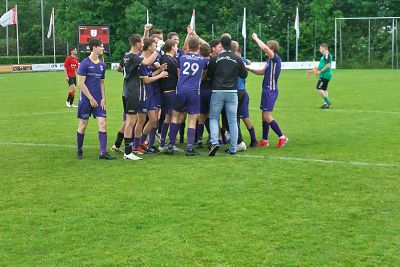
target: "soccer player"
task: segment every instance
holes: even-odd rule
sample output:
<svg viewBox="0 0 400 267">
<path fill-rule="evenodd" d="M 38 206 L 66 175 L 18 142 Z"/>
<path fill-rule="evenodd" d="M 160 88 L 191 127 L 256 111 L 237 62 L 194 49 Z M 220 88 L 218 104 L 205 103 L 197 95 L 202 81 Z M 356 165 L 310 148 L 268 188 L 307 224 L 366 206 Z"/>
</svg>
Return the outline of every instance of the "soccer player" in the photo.
<svg viewBox="0 0 400 267">
<path fill-rule="evenodd" d="M 321 107 L 321 109 L 326 109 L 330 108 L 331 104 L 328 93 L 328 84 L 332 77 L 332 67 L 331 69 L 332 55 L 329 53 L 328 48 L 328 44 L 324 43 L 320 45 L 319 50 L 322 55 L 322 56 L 319 63 L 318 68 L 315 74 L 320 76 L 319 77 L 318 82 L 317 81 L 316 89 L 324 100 L 324 104 Z M 308 70 L 308 75 L 314 72 L 315 71 L 311 70 L 309 72 Z"/>
<path fill-rule="evenodd" d="M 177 46 L 177 50 L 175 54 L 175 57 L 179 67 L 179 62 L 180 58 L 184 53 L 184 51 L 183 50 L 179 48 L 180 38 L 179 40 L 179 35 L 175 32 L 170 32 L 169 34 L 168 32 L 167 38 L 168 40 L 172 40 L 176 45 Z M 186 116 L 187 114 L 188 113 L 184 112 L 180 114 L 179 122 L 181 126 L 179 133 L 180 133 L 180 143 L 183 143 L 184 141 L 184 136 Z"/>
<path fill-rule="evenodd" d="M 162 65 L 166 63 L 167 67 L 168 77 L 159 80 L 159 84 L 162 95 L 162 109 L 165 116 L 164 120 L 162 124 L 161 129 L 160 144 L 159 149 L 162 153 L 166 149 L 165 142 L 166 137 L 171 120 L 172 111 L 176 93 L 175 93 L 178 81 L 179 66 L 177 60 L 175 56 L 177 52 L 177 46 L 174 41 L 169 39 L 165 42 L 164 49 L 163 47 L 165 53 L 160 57 L 160 64 Z M 175 146 L 175 151 L 181 150 L 176 147 Z"/>
<path fill-rule="evenodd" d="M 189 115 L 189 125 L 187 131 L 187 147 L 186 156 L 195 156 L 199 154 L 192 147 L 195 140 L 197 118 L 200 112 L 200 83 L 202 78 L 202 74 L 209 61 L 198 54 L 200 43 L 198 38 L 190 37 L 188 43 L 189 53 L 184 54 L 180 57 L 179 64 L 180 73 L 176 90 L 176 96 L 170 126 L 169 138 L 170 142 L 166 151 L 169 154 L 173 154 L 177 134 L 180 128 L 179 119 L 181 114 L 186 111 Z"/>
<path fill-rule="evenodd" d="M 124 134 L 125 148 L 124 159 L 131 160 L 140 160 L 141 158 L 133 154 L 132 151 L 133 146 L 132 133 L 137 121 L 137 113 L 138 113 L 141 88 L 139 70 L 140 65 L 148 65 L 153 64 L 158 54 L 156 51 L 149 57 L 144 59 L 143 56 L 139 56 L 138 54 L 141 50 L 143 46 L 143 40 L 141 36 L 137 34 L 134 34 L 129 37 L 129 41 L 131 45 L 131 50 L 127 53 L 125 55 L 123 59 L 123 65 L 124 79 L 122 99 L 123 103 L 124 111 L 126 115 L 125 129 Z"/>
<path fill-rule="evenodd" d="M 83 157 L 83 144 L 85 131 L 88 124 L 88 120 L 91 115 L 97 120 L 99 129 L 98 135 L 100 146 L 100 152 L 99 159 L 114 160 L 115 158 L 108 154 L 106 150 L 107 140 L 107 136 L 106 129 L 107 125 L 106 120 L 106 101 L 104 81 L 105 77 L 106 67 L 105 63 L 98 58 L 103 54 L 104 47 L 100 39 L 91 39 L 89 42 L 89 47 L 91 52 L 89 56 L 82 61 L 78 69 L 80 92 L 77 115 L 79 122 L 77 133 L 77 156 L 80 161 Z"/>
<path fill-rule="evenodd" d="M 256 33 L 252 33 L 252 38 L 267 56 L 268 60 L 264 69 L 258 70 L 253 69 L 248 65 L 245 66 L 252 72 L 258 75 L 264 75 L 262 86 L 262 91 L 260 109 L 262 110 L 263 130 L 263 139 L 256 146 L 269 146 L 268 136 L 270 127 L 278 135 L 279 139 L 277 146 L 277 148 L 281 148 L 288 142 L 288 138 L 283 134 L 277 122 L 273 119 L 272 114 L 273 109 L 278 96 L 278 80 L 281 70 L 281 59 L 277 53 L 279 49 L 279 42 L 272 40 L 268 41 L 266 44 L 259 39 Z"/>
<path fill-rule="evenodd" d="M 153 146 L 155 139 L 155 131 L 157 128 L 158 113 L 156 112 L 157 108 L 157 105 L 154 98 L 154 89 L 156 88 L 159 90 L 157 81 L 168 76 L 168 72 L 165 71 L 167 66 L 165 64 L 158 69 L 151 65 L 146 66 L 141 64 L 139 70 L 141 81 L 141 88 L 139 100 L 139 106 L 138 121 L 135 127 L 134 149 L 136 149 L 142 153 L 157 153 L 159 149 L 155 149 Z M 144 41 L 142 57 L 149 58 L 156 50 L 156 43 L 154 39 L 149 38 L 145 38 Z M 144 143 L 149 135 L 149 142 L 146 146 Z M 146 114 L 149 119 L 146 124 Z M 146 126 L 144 127 L 145 122 Z"/>
<path fill-rule="evenodd" d="M 219 134 L 219 129 L 218 122 L 223 107 L 225 106 L 231 136 L 230 141 L 230 146 L 226 153 L 232 155 L 236 154 L 237 140 L 238 136 L 237 121 L 237 108 L 238 104 L 237 91 L 237 85 L 238 77 L 246 78 L 248 73 L 240 57 L 231 52 L 231 37 L 227 34 L 223 34 L 220 41 L 224 50 L 215 58 L 211 58 L 207 75 L 212 79 L 212 92 L 210 106 L 210 119 L 211 141 L 211 148 L 209 152 L 209 156 L 215 156 L 215 154 L 219 148 L 219 142 L 218 138 Z"/>
<path fill-rule="evenodd" d="M 71 50 L 70 48 L 70 54 L 66 59 L 64 65 L 64 72 L 65 78 L 68 84 L 70 89 L 67 96 L 66 105 L 68 108 L 72 107 L 76 107 L 73 103 L 74 99 L 77 81 L 76 80 L 77 72 L 78 70 L 79 60 L 77 56 L 77 50 L 76 48 L 72 48 Z"/>
<path fill-rule="evenodd" d="M 200 107 L 200 113 L 198 121 L 197 130 L 197 140 L 198 138 L 197 145 L 199 149 L 203 147 L 202 139 L 203 137 L 204 127 L 206 128 L 209 135 L 210 135 L 209 120 L 210 103 L 212 90 L 211 89 L 211 78 L 207 78 L 201 82 L 200 91 L 200 96 L 201 100 Z M 222 48 L 220 40 L 211 40 L 208 47 L 206 44 L 202 44 L 200 48 L 200 53 L 203 57 L 207 58 L 209 53 L 208 50 L 211 49 L 210 58 L 216 57 L 222 52 Z"/>
</svg>

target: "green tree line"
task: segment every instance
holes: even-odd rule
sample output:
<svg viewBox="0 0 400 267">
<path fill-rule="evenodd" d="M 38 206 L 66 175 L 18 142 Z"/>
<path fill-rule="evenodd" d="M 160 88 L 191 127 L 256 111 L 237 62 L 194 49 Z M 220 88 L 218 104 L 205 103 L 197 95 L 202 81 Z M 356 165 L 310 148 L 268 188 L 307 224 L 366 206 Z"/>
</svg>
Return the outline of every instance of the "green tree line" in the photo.
<svg viewBox="0 0 400 267">
<path fill-rule="evenodd" d="M 243 8 L 247 8 L 247 57 L 254 61 L 260 61 L 260 52 L 251 38 L 252 31 L 259 34 L 263 40 L 274 39 L 280 42 L 280 53 L 283 60 L 295 61 L 295 36 L 294 23 L 297 5 L 299 7 L 300 23 L 300 37 L 298 47 L 298 61 L 318 59 L 318 43 L 326 42 L 334 52 L 334 35 L 335 17 L 381 17 L 396 16 L 400 8 L 400 1 L 378 0 L 344 0 L 340 1 L 330 0 L 301 0 L 297 1 L 281 0 L 192 1 L 184 0 L 177 1 L 171 0 L 44 0 L 45 35 L 47 32 L 51 10 L 55 6 L 56 20 L 56 40 L 57 54 L 67 54 L 67 43 L 71 46 L 77 46 L 77 25 L 82 24 L 110 24 L 111 56 L 113 61 L 118 61 L 129 47 L 127 39 L 131 33 L 143 33 L 143 28 L 146 21 L 146 10 L 149 9 L 150 21 L 156 28 L 163 29 L 164 33 L 172 31 L 178 32 L 183 43 L 186 32 L 186 27 L 190 20 L 192 9 L 196 9 L 196 32 L 205 40 L 212 40 L 212 24 L 214 28 L 214 39 L 226 31 L 243 46 L 242 28 Z M 340 23 L 342 41 L 339 60 L 345 65 L 357 64 L 356 60 L 362 58 L 373 64 L 388 65 L 391 61 L 391 40 L 392 20 L 373 21 L 371 35 L 371 58 L 368 59 L 368 21 L 355 22 L 351 21 L 344 21 Z M 40 0 L 8 0 L 9 9 L 18 3 L 20 51 L 22 55 L 42 55 Z M 16 55 L 15 39 L 16 35 L 15 26 L 9 26 L 10 55 Z M 5 29 L 3 27 L 0 31 L 0 42 L 1 56 L 6 55 Z M 45 37 L 45 50 L 47 55 L 52 54 L 53 50 L 52 38 Z M 4 0 L 0 7 L 5 11 Z M 396 35 L 396 46 L 399 41 Z"/>
</svg>

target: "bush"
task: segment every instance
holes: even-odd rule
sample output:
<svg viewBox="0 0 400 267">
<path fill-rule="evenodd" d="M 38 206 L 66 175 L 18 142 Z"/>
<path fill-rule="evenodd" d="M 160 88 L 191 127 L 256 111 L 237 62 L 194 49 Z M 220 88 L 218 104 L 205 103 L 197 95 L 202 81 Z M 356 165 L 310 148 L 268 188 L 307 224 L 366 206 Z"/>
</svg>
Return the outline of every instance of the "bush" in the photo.
<svg viewBox="0 0 400 267">
<path fill-rule="evenodd" d="M 53 56 L 20 56 L 20 64 L 34 64 L 53 63 L 54 61 Z M 18 64 L 18 60 L 16 56 L 1 56 L 0 59 L 0 65 L 5 65 Z M 56 63 L 63 63 L 65 60 L 66 56 L 64 55 L 56 55 Z"/>
</svg>

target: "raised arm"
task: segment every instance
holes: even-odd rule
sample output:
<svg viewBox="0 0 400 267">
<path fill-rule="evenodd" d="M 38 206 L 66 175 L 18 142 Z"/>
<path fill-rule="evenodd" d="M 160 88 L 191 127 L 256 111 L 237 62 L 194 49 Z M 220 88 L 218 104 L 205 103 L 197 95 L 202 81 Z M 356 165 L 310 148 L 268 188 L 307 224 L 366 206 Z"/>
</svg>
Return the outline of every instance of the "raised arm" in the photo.
<svg viewBox="0 0 400 267">
<path fill-rule="evenodd" d="M 274 57 L 274 53 L 264 42 L 259 39 L 256 33 L 253 33 L 252 36 L 253 39 L 266 55 L 271 59 Z"/>
<path fill-rule="evenodd" d="M 149 33 L 152 27 L 152 24 L 146 24 L 144 27 L 144 31 L 143 38 L 149 37 Z"/>
</svg>

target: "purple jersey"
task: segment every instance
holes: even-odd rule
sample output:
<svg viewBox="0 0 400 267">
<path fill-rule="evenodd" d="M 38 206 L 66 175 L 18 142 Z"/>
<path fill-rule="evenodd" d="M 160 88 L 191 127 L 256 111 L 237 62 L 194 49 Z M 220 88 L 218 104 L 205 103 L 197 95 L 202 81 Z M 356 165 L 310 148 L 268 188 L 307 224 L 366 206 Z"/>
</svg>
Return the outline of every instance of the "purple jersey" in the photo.
<svg viewBox="0 0 400 267">
<path fill-rule="evenodd" d="M 141 87 L 142 92 L 139 93 L 144 96 L 142 99 L 145 100 L 149 98 L 153 98 L 154 91 L 156 86 L 158 90 L 159 89 L 157 81 L 156 81 L 149 83 L 145 83 L 143 79 L 141 79 L 142 86 Z M 152 77 L 152 72 L 156 70 L 154 66 L 150 65 L 150 66 L 141 65 L 139 69 L 139 73 L 141 77 L 142 76 Z"/>
<path fill-rule="evenodd" d="M 95 63 L 88 57 L 83 60 L 79 66 L 78 71 L 78 75 L 86 77 L 85 83 L 90 93 L 96 100 L 96 101 L 100 101 L 102 98 L 100 84 L 100 80 L 104 80 L 105 76 L 106 66 L 104 62 L 100 60 L 98 63 Z M 88 100 L 87 96 L 82 93 L 82 90 L 80 95 L 82 99 Z"/>
<path fill-rule="evenodd" d="M 178 80 L 177 89 L 177 95 L 185 92 L 196 91 L 200 92 L 200 86 L 203 70 L 207 67 L 208 63 L 208 59 L 206 59 L 199 55 L 191 53 L 181 55 L 180 60 L 180 75 Z"/>
<path fill-rule="evenodd" d="M 265 73 L 262 85 L 262 89 L 267 91 L 271 90 L 278 91 L 278 80 L 281 70 L 281 59 L 278 54 L 274 53 L 274 57 L 273 58 L 268 60 L 267 63 L 265 70 Z"/>
</svg>

